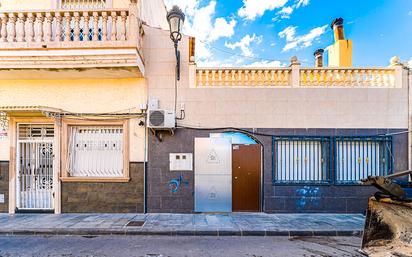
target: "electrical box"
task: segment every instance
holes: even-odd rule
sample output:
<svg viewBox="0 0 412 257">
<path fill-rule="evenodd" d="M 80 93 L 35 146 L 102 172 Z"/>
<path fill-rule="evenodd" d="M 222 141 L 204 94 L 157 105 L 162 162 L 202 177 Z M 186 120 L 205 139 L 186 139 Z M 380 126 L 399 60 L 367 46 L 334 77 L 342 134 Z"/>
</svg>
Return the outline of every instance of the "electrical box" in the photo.
<svg viewBox="0 0 412 257">
<path fill-rule="evenodd" d="M 170 167 L 170 171 L 193 171 L 193 154 L 191 153 L 170 153 L 169 156 Z"/>
</svg>

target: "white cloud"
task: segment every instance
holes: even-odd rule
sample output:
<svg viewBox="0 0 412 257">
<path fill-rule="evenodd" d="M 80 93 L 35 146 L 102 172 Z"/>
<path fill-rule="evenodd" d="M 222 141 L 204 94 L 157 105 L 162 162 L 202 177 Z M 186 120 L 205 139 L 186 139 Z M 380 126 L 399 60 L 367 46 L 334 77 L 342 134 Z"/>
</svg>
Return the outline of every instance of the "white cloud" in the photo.
<svg viewBox="0 0 412 257">
<path fill-rule="evenodd" d="M 236 25 L 236 20 L 232 20 L 229 22 L 228 22 L 223 18 L 217 18 L 215 21 L 213 29 L 211 32 L 211 34 L 209 36 L 209 41 L 213 41 L 218 39 L 222 37 L 230 37 L 234 35 L 234 28 Z"/>
<path fill-rule="evenodd" d="M 275 16 L 272 20 L 273 22 L 279 21 L 282 19 L 289 19 L 291 15 L 294 11 L 295 10 L 301 7 L 304 7 L 308 5 L 310 0 L 295 0 L 294 4 L 293 4 L 290 6 L 284 6 L 281 10 L 277 12 Z"/>
<path fill-rule="evenodd" d="M 310 0 L 297 0 L 295 5 L 297 9 L 298 8 L 303 7 L 308 5 Z"/>
<path fill-rule="evenodd" d="M 321 35 L 325 33 L 328 26 L 329 25 L 325 25 L 323 26 L 314 28 L 308 33 L 303 35 L 297 36 L 296 35 L 296 26 L 290 26 L 278 33 L 279 37 L 281 38 L 285 38 L 286 40 L 286 44 L 283 49 L 282 51 L 285 52 L 292 49 L 298 49 L 307 47 L 311 46 L 314 40 L 318 39 Z"/>
<path fill-rule="evenodd" d="M 243 5 L 238 11 L 238 15 L 248 20 L 255 20 L 257 16 L 258 17 L 262 16 L 265 12 L 265 11 L 269 11 L 274 10 L 274 9 L 283 7 L 287 2 L 289 0 L 243 0 Z"/>
<path fill-rule="evenodd" d="M 263 61 L 259 61 L 251 63 L 247 65 L 243 65 L 246 67 L 263 67 L 267 68 L 280 67 L 284 67 L 287 65 L 279 61 L 275 60 L 271 61 L 267 60 L 261 60 Z"/>
<path fill-rule="evenodd" d="M 256 36 L 254 33 L 251 37 L 248 33 L 247 35 L 243 37 L 240 41 L 233 43 L 231 43 L 225 42 L 225 46 L 233 50 L 239 47 L 243 55 L 248 57 L 252 57 L 254 56 L 252 51 L 250 48 L 250 44 L 253 42 L 257 43 L 255 44 L 260 44 L 262 41 L 262 36 Z"/>
<path fill-rule="evenodd" d="M 276 14 L 280 15 L 280 18 L 285 19 L 289 19 L 294 9 L 293 8 L 289 6 L 290 7 L 284 7 Z"/>
<path fill-rule="evenodd" d="M 221 38 L 230 38 L 235 34 L 234 29 L 237 23 L 235 19 L 228 20 L 222 17 L 215 18 L 216 10 L 216 1 L 211 1 L 205 6 L 200 7 L 200 0 L 165 0 L 165 4 L 169 10 L 173 5 L 177 5 L 186 13 L 186 18 L 183 32 L 188 35 L 194 36 L 196 39 L 196 57 L 200 60 L 210 59 L 212 55 L 209 44 Z"/>
<path fill-rule="evenodd" d="M 412 10 L 408 12 L 408 15 L 411 16 L 412 14 Z"/>
<path fill-rule="evenodd" d="M 407 65 L 410 66 L 408 67 L 412 69 L 412 56 L 409 61 L 408 63 L 407 61 Z"/>
</svg>

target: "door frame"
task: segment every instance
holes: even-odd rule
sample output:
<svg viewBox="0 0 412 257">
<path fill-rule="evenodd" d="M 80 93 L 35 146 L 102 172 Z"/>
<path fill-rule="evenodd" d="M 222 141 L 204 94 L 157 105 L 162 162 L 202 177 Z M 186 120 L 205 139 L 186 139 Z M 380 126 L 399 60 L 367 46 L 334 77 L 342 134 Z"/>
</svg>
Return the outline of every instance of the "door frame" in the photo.
<svg viewBox="0 0 412 257">
<path fill-rule="evenodd" d="M 246 131 L 242 131 L 230 129 L 231 130 L 228 130 L 217 132 L 222 134 L 227 133 L 239 133 L 247 136 L 257 143 L 256 144 L 260 146 L 261 153 L 260 157 L 260 188 L 259 207 L 259 211 L 257 212 L 264 212 L 265 195 L 264 188 L 265 187 L 264 180 L 264 171 L 265 151 L 265 147 L 263 143 L 256 136 L 251 133 L 253 132 L 247 133 Z M 233 182 L 233 174 L 232 176 L 232 184 Z M 232 165 L 233 163 L 233 158 L 232 160 Z M 217 133 L 215 132 L 210 132 L 213 133 Z M 210 138 L 210 134 L 209 132 L 209 136 Z M 232 146 L 233 148 L 233 144 L 232 142 Z M 233 195 L 232 198 L 233 200 Z"/>
<path fill-rule="evenodd" d="M 54 205 L 54 214 L 61 214 L 61 186 L 59 177 L 60 169 L 60 147 L 61 127 L 60 123 L 56 120 L 51 118 L 41 117 L 10 117 L 9 124 L 10 151 L 9 162 L 9 213 L 13 215 L 16 211 L 16 167 L 17 167 L 16 163 L 17 128 L 17 123 L 42 124 L 46 123 L 50 124 L 54 124 L 53 157 L 53 183 Z"/>
</svg>

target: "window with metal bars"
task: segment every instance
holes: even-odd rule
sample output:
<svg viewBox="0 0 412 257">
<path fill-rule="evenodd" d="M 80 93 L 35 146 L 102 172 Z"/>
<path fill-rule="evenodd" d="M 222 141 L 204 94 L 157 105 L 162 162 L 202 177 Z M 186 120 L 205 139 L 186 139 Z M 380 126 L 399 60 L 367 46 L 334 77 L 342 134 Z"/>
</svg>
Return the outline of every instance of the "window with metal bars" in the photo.
<svg viewBox="0 0 412 257">
<path fill-rule="evenodd" d="M 124 177 L 123 159 L 124 160 L 123 126 L 70 126 L 69 132 L 69 136 L 68 171 L 70 176 L 75 177 Z"/>
<path fill-rule="evenodd" d="M 330 138 L 314 137 L 273 137 L 273 143 L 274 183 L 328 183 L 330 180 L 329 168 L 330 144 Z"/>
<path fill-rule="evenodd" d="M 336 183 L 356 183 L 362 179 L 371 176 L 384 176 L 390 174 L 392 171 L 392 141 L 391 137 L 342 137 L 338 137 L 335 142 L 336 154 Z"/>
</svg>

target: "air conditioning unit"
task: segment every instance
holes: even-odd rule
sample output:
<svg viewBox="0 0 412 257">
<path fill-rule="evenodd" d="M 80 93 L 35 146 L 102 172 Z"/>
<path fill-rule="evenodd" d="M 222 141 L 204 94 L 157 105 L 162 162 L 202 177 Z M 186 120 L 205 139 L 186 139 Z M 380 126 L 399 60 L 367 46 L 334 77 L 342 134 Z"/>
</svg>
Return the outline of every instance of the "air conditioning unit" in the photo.
<svg viewBox="0 0 412 257">
<path fill-rule="evenodd" d="M 165 110 L 161 109 L 151 109 L 153 110 L 148 110 L 148 126 L 149 128 L 158 129 L 166 129 L 175 128 L 175 115 L 174 111 Z"/>
</svg>

